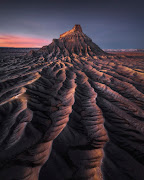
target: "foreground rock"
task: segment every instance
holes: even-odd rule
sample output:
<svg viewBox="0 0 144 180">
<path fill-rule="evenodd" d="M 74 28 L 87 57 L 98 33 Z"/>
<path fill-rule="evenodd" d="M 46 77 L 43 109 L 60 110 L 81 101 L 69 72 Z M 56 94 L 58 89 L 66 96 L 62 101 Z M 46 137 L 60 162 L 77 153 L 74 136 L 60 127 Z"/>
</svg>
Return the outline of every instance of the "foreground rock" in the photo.
<svg viewBox="0 0 144 180">
<path fill-rule="evenodd" d="M 1 59 L 0 76 L 0 120 L 1 124 L 0 135 L 0 179 L 9 180 L 37 180 L 35 179 L 45 180 L 49 179 L 56 180 L 80 179 L 95 180 L 119 180 L 144 179 L 144 167 L 143 163 L 144 149 L 144 124 L 143 120 L 144 114 L 144 97 L 143 93 L 144 78 L 143 67 L 144 59 L 138 59 L 118 56 L 108 54 L 103 51 L 88 37 L 83 33 L 80 25 L 75 25 L 73 29 L 61 35 L 59 39 L 55 39 L 49 46 L 44 46 L 40 50 L 31 52 L 25 56 L 10 59 L 6 58 Z"/>
</svg>

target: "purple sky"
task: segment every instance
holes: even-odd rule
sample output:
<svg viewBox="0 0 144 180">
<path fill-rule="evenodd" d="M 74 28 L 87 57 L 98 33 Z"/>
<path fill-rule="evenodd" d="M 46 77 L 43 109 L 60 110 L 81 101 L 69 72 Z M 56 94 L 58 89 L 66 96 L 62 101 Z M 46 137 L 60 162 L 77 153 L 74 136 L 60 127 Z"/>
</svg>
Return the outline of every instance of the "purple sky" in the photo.
<svg viewBox="0 0 144 180">
<path fill-rule="evenodd" d="M 53 38 L 59 38 L 59 35 L 66 31 L 70 29 L 76 24 L 81 24 L 84 33 L 88 35 L 94 42 L 104 49 L 109 48 L 115 49 L 122 48 L 144 48 L 144 0 L 77 0 L 12 0 L 0 0 L 0 46 L 6 46 L 6 43 L 13 47 L 15 44 L 20 42 L 21 46 L 29 46 L 38 47 L 44 45 L 49 44 Z M 9 37 L 13 37 L 13 39 L 9 39 Z"/>
</svg>

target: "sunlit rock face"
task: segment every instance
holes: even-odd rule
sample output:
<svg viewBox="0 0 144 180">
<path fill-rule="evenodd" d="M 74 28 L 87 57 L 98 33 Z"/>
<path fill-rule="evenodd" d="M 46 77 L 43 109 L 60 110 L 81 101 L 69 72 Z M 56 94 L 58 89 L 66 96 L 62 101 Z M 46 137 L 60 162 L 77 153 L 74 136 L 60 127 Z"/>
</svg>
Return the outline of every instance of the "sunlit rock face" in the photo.
<svg viewBox="0 0 144 180">
<path fill-rule="evenodd" d="M 83 33 L 80 25 L 75 25 L 73 29 L 64 33 L 65 34 L 60 35 L 60 38 L 58 39 L 53 39 L 53 42 L 48 46 L 44 46 L 36 53 L 40 55 L 41 53 L 49 62 L 49 60 L 60 59 L 62 60 L 67 58 L 72 57 L 75 55 L 84 56 L 84 57 L 87 56 L 87 57 L 97 55 L 105 55 L 106 53 L 102 50 L 94 43 L 92 41 L 88 36 Z"/>
<path fill-rule="evenodd" d="M 61 35 L 59 39 L 54 39 L 52 43 L 48 46 L 44 46 L 40 50 L 31 52 L 25 56 L 9 58 L 1 58 L 0 77 L 0 179 L 5 180 L 70 180 L 103 180 L 144 180 L 144 124 L 143 120 L 144 114 L 144 88 L 143 57 L 131 57 L 111 55 L 104 52 L 88 37 L 83 33 L 80 25 L 75 25 L 73 29 Z"/>
</svg>

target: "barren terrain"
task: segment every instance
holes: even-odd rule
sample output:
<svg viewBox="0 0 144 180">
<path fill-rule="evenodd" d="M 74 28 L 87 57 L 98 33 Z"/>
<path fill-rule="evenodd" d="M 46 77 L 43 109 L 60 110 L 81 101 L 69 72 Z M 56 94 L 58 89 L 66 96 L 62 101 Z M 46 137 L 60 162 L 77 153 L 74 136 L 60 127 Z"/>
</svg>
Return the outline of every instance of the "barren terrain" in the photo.
<svg viewBox="0 0 144 180">
<path fill-rule="evenodd" d="M 54 39 L 50 45 L 45 46 L 38 50 L 32 50 L 28 54 L 17 56 L 1 55 L 0 60 L 0 166 L 0 179 L 7 180 L 48 180 L 103 180 L 144 180 L 144 72 L 144 53 L 133 53 L 129 52 L 115 53 L 106 53 L 102 49 L 92 42 L 92 40 L 83 33 L 80 25 L 75 25 L 73 29 L 61 35 L 59 39 Z"/>
</svg>

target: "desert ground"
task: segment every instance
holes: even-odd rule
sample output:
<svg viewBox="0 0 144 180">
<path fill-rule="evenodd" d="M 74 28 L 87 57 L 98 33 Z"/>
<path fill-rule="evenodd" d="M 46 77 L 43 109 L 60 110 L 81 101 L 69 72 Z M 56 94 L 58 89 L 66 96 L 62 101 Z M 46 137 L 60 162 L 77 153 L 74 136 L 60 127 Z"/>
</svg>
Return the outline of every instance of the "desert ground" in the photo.
<svg viewBox="0 0 144 180">
<path fill-rule="evenodd" d="M 0 153 L 0 179 L 5 180 L 70 180 L 144 180 L 144 79 L 144 52 L 105 52 L 83 33 L 80 25 L 75 25 L 73 29 L 61 35 L 59 39 L 54 39 L 52 43 L 39 49 L 22 49 L 14 49 L 0 50 Z"/>
</svg>

